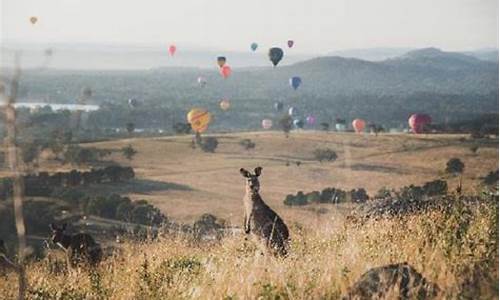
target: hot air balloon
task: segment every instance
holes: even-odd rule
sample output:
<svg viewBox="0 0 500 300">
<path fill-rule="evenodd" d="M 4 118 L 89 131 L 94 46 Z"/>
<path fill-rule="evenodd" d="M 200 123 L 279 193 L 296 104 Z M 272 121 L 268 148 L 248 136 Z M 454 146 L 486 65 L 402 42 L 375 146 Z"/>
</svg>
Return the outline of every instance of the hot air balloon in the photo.
<svg viewBox="0 0 500 300">
<path fill-rule="evenodd" d="M 38 19 L 36 16 L 31 16 L 29 20 L 30 20 L 31 24 L 33 24 L 33 25 L 37 23 Z"/>
<path fill-rule="evenodd" d="M 342 123 L 336 123 L 335 125 L 335 129 L 340 132 L 344 132 L 346 129 L 346 125 Z"/>
<path fill-rule="evenodd" d="M 304 126 L 304 121 L 301 119 L 296 119 L 293 121 L 293 125 L 297 128 L 298 128 L 302 129 Z"/>
<path fill-rule="evenodd" d="M 294 107 L 290 107 L 288 111 L 288 114 L 291 116 L 297 115 L 297 109 Z"/>
<path fill-rule="evenodd" d="M 222 56 L 218 56 L 220 57 L 217 57 L 217 63 L 221 69 L 225 64 L 226 62 L 226 57 Z"/>
<path fill-rule="evenodd" d="M 313 125 L 316 123 L 316 118 L 313 116 L 311 115 L 307 117 L 306 120 L 307 124 L 312 126 Z"/>
<path fill-rule="evenodd" d="M 136 108 L 138 105 L 139 104 L 137 99 L 133 98 L 132 98 L 128 100 L 128 104 L 130 108 Z"/>
<path fill-rule="evenodd" d="M 198 77 L 197 81 L 200 86 L 201 87 L 205 87 L 207 83 L 207 81 L 205 77 L 199 76 L 201 77 Z"/>
<path fill-rule="evenodd" d="M 174 55 L 176 51 L 176 46 L 174 45 L 170 45 L 168 50 L 170 55 L 173 56 L 174 56 Z"/>
<path fill-rule="evenodd" d="M 272 128 L 273 124 L 272 120 L 268 119 L 264 119 L 263 121 L 262 119 L 262 127 L 267 130 L 268 129 Z"/>
<path fill-rule="evenodd" d="M 302 81 L 300 77 L 296 76 L 289 78 L 289 83 L 291 87 L 295 90 L 297 90 L 300 85 L 301 85 Z"/>
<path fill-rule="evenodd" d="M 288 47 L 291 48 L 293 47 L 294 43 L 294 41 L 292 40 L 288 40 L 287 43 Z"/>
<path fill-rule="evenodd" d="M 268 54 L 269 58 L 273 65 L 274 66 L 276 67 L 283 57 L 284 53 L 282 49 L 277 47 L 272 47 L 274 48 L 270 48 Z"/>
<path fill-rule="evenodd" d="M 408 121 L 408 123 L 413 133 L 419 134 L 424 132 L 424 129 L 425 125 L 429 124 L 433 121 L 432 120 L 430 116 L 426 114 L 415 114 L 411 115 Z"/>
<path fill-rule="evenodd" d="M 188 122 L 191 126 L 193 130 L 194 131 L 198 133 L 202 133 L 207 130 L 208 126 L 212 119 L 211 115 L 207 110 L 198 108 L 193 108 L 187 115 L 187 120 Z"/>
<path fill-rule="evenodd" d="M 278 112 L 283 110 L 284 106 L 282 102 L 278 101 L 274 103 L 274 107 L 277 112 L 278 110 Z"/>
<path fill-rule="evenodd" d="M 225 65 L 221 67 L 220 72 L 222 76 L 226 79 L 231 75 L 232 71 L 229 65 Z"/>
<path fill-rule="evenodd" d="M 230 101 L 226 99 L 222 99 L 224 100 L 221 100 L 219 106 L 220 104 L 220 108 L 224 111 L 227 111 L 230 107 Z"/>
<path fill-rule="evenodd" d="M 356 133 L 362 133 L 366 125 L 364 120 L 360 119 L 355 119 L 352 121 L 352 125 Z"/>
<path fill-rule="evenodd" d="M 250 45 L 250 47 L 252 51 L 256 51 L 257 47 L 258 49 L 258 44 L 254 42 Z"/>
</svg>

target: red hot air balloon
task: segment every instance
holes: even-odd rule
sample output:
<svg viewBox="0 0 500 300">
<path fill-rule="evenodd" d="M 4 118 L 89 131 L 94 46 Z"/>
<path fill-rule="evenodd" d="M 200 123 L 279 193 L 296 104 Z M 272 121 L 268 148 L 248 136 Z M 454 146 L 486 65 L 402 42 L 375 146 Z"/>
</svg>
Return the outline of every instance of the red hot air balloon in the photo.
<svg viewBox="0 0 500 300">
<path fill-rule="evenodd" d="M 362 133 L 366 125 L 364 120 L 360 119 L 355 119 L 354 121 L 353 119 L 352 125 L 356 132 L 357 133 Z"/>
<path fill-rule="evenodd" d="M 424 131 L 424 126 L 431 123 L 432 121 L 431 117 L 429 115 L 425 114 L 415 114 L 411 115 L 408 121 L 408 123 L 413 133 L 417 134 L 425 132 Z"/>
<path fill-rule="evenodd" d="M 226 79 L 231 75 L 232 71 L 229 65 L 224 65 L 220 68 L 220 72 L 222 76 L 223 76 L 225 80 Z"/>
<path fill-rule="evenodd" d="M 176 46 L 174 45 L 170 45 L 168 50 L 170 55 L 173 56 L 174 56 L 174 55 L 176 51 Z"/>
</svg>

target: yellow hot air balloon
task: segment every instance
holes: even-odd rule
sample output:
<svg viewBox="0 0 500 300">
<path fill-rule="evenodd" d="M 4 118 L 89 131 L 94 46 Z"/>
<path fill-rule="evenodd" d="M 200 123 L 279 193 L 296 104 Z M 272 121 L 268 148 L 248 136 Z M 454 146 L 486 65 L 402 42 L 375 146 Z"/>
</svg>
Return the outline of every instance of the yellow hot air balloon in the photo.
<svg viewBox="0 0 500 300">
<path fill-rule="evenodd" d="M 225 99 L 224 99 L 220 101 L 220 107 L 223 111 L 227 111 L 230 107 L 230 105 L 231 105 L 229 100 Z"/>
<path fill-rule="evenodd" d="M 192 128 L 195 132 L 202 133 L 208 129 L 208 126 L 212 119 L 212 116 L 207 110 L 199 108 L 192 108 L 187 115 L 187 120 L 190 124 Z"/>
</svg>

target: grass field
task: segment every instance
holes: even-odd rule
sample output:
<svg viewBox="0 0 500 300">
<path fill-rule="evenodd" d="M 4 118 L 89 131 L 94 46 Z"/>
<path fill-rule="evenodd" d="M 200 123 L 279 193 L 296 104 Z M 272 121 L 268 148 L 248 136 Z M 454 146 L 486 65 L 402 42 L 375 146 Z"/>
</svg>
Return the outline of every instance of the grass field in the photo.
<svg viewBox="0 0 500 300">
<path fill-rule="evenodd" d="M 438 299 L 496 299 L 498 292 L 498 203 L 487 199 L 477 204 L 465 205 L 457 198 L 456 206 L 448 211 L 432 211 L 400 218 L 371 220 L 364 224 L 354 224 L 345 221 L 345 217 L 354 205 L 323 205 L 329 211 L 321 215 L 308 207 L 290 208 L 282 204 L 286 195 L 333 187 L 346 189 L 364 187 L 372 196 L 382 187 L 396 188 L 411 184 L 419 184 L 439 178 L 447 179 L 450 191 L 458 185 L 458 179 L 444 173 L 446 162 L 454 156 L 466 163 L 462 182 L 465 195 L 481 195 L 480 177 L 498 168 L 498 139 L 475 141 L 459 135 L 363 135 L 316 132 L 294 132 L 286 139 L 281 132 L 218 134 L 219 146 L 215 153 L 204 153 L 199 149 L 191 149 L 191 136 L 145 139 L 135 138 L 84 145 L 109 149 L 119 149 L 130 144 L 139 152 L 132 161 L 127 161 L 117 152 L 110 159 L 133 167 L 137 178 L 129 184 L 105 185 L 88 192 L 101 193 L 116 192 L 136 199 L 146 199 L 162 209 L 173 221 L 190 224 L 203 213 L 211 213 L 238 226 L 242 224 L 244 184 L 238 168 L 252 169 L 262 165 L 261 192 L 264 200 L 284 218 L 291 230 L 292 243 L 289 257 L 284 259 L 258 255 L 257 244 L 239 234 L 225 237 L 219 242 L 198 243 L 183 235 L 168 234 L 151 243 L 126 242 L 117 246 L 122 250 L 116 257 L 106 259 L 96 272 L 71 271 L 58 267 L 63 260 L 61 251 L 51 251 L 48 258 L 28 265 L 28 280 L 30 284 L 30 298 L 42 299 L 339 299 L 360 276 L 370 268 L 391 263 L 407 262 L 441 288 Z M 331 148 L 337 152 L 339 158 L 332 163 L 315 161 L 312 152 L 317 148 Z M 16 279 L 12 273 L 0 281 L 0 294 L 8 299 L 15 296 Z M 238 144 L 242 138 L 249 138 L 256 143 L 256 148 L 247 152 Z M 42 162 L 40 168 L 51 170 L 71 168 Z M 469 149 L 472 145 L 480 146 L 476 154 Z"/>
</svg>

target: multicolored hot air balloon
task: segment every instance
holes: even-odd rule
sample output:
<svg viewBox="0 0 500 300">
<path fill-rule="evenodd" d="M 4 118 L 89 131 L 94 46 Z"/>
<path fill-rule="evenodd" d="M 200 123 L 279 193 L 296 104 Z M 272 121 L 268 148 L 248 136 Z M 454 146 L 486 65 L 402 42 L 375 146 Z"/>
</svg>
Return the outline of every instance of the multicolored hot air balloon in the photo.
<svg viewBox="0 0 500 300">
<path fill-rule="evenodd" d="M 310 115 L 306 118 L 306 120 L 307 124 L 311 126 L 314 125 L 315 125 L 316 121 L 316 118 L 314 116 Z"/>
<path fill-rule="evenodd" d="M 190 125 L 195 132 L 202 133 L 206 131 L 212 119 L 211 115 L 207 110 L 199 108 L 193 108 L 187 115 L 187 120 Z"/>
<path fill-rule="evenodd" d="M 220 57 L 217 57 L 217 63 L 220 68 L 221 68 L 225 65 L 226 61 L 226 57 L 222 56 L 218 56 Z"/>
<path fill-rule="evenodd" d="M 29 19 L 31 24 L 33 24 L 33 25 L 37 23 L 38 19 L 36 16 L 31 16 L 33 17 L 29 17 L 31 18 Z"/>
<path fill-rule="evenodd" d="M 252 51 L 256 51 L 257 47 L 258 49 L 258 44 L 254 42 L 250 45 L 250 47 Z"/>
<path fill-rule="evenodd" d="M 170 45 L 168 49 L 169 54 L 172 56 L 174 56 L 174 55 L 176 51 L 176 46 L 174 45 Z"/>
<path fill-rule="evenodd" d="M 298 113 L 296 108 L 294 107 L 290 107 L 288 111 L 288 113 L 290 116 L 294 116 L 298 114 L 296 113 Z"/>
<path fill-rule="evenodd" d="M 352 125 L 356 133 L 362 133 L 364 129 L 366 124 L 364 120 L 360 119 L 355 119 L 352 121 Z"/>
<path fill-rule="evenodd" d="M 219 106 L 220 104 L 220 108 L 224 111 L 227 111 L 230 107 L 230 101 L 226 99 L 222 99 L 224 100 L 221 100 Z"/>
<path fill-rule="evenodd" d="M 207 81 L 205 77 L 201 76 L 199 77 L 198 77 L 197 81 L 200 86 L 201 87 L 205 87 L 207 83 Z"/>
<path fill-rule="evenodd" d="M 268 54 L 269 58 L 272 63 L 274 67 L 276 67 L 283 57 L 284 53 L 282 49 L 277 47 L 272 47 L 274 48 L 270 48 Z"/>
<path fill-rule="evenodd" d="M 262 127 L 267 130 L 268 129 L 272 128 L 273 124 L 272 120 L 268 119 L 264 119 L 263 121 L 262 119 Z"/>
<path fill-rule="evenodd" d="M 275 110 L 279 112 L 283 110 L 284 106 L 284 104 L 280 101 L 278 101 L 274 103 L 274 106 Z"/>
<path fill-rule="evenodd" d="M 291 48 L 293 47 L 294 43 L 294 41 L 292 40 L 288 40 L 287 43 L 288 47 Z"/>
<path fill-rule="evenodd" d="M 297 90 L 300 85 L 301 85 L 302 81 L 300 77 L 296 76 L 289 78 L 289 83 L 291 87 L 295 90 Z"/>
<path fill-rule="evenodd" d="M 232 71 L 229 65 L 225 65 L 221 67 L 220 70 L 221 75 L 226 79 L 231 75 Z"/>
<path fill-rule="evenodd" d="M 423 133 L 424 131 L 425 126 L 431 123 L 432 121 L 431 117 L 429 115 L 425 114 L 412 114 L 407 122 L 412 130 L 412 132 L 416 134 Z"/>
</svg>

